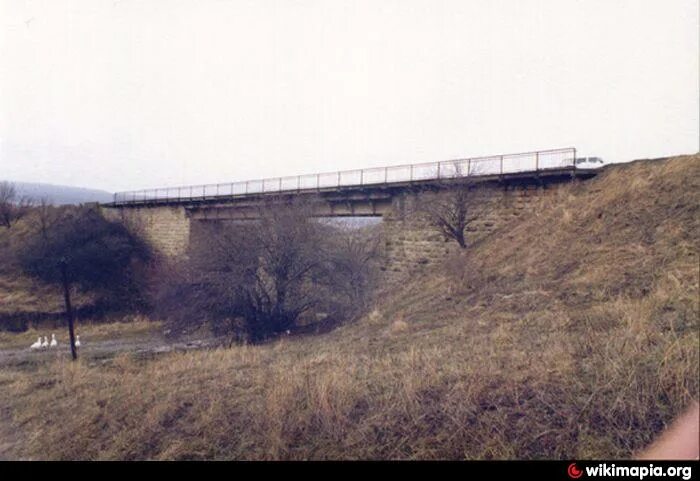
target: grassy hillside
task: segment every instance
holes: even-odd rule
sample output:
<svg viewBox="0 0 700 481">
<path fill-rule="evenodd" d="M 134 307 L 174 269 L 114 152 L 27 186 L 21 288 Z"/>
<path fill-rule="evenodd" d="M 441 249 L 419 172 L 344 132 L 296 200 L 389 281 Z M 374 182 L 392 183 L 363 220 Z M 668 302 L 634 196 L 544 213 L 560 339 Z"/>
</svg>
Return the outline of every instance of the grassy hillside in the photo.
<svg viewBox="0 0 700 481">
<path fill-rule="evenodd" d="M 0 371 L 0 400 L 17 433 L 23 433 L 14 447 L 13 456 L 60 459 L 225 458 L 251 459 L 400 458 L 604 458 L 629 456 L 650 442 L 699 391 L 698 324 L 700 204 L 700 155 L 611 166 L 593 180 L 567 186 L 535 212 L 517 219 L 434 272 L 383 293 L 374 311 L 358 322 L 317 337 L 291 337 L 268 345 L 172 354 L 145 362 L 126 355 L 100 367 L 58 360 L 31 373 Z"/>
</svg>

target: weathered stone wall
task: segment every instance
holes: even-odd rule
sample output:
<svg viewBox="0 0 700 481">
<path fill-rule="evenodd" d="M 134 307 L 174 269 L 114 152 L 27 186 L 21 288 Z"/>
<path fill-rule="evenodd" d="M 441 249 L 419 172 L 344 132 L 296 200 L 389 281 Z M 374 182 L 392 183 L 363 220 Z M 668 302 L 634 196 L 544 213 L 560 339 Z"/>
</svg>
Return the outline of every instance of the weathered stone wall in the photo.
<svg viewBox="0 0 700 481">
<path fill-rule="evenodd" d="M 120 220 L 130 229 L 147 240 L 157 252 L 167 258 L 173 259 L 185 254 L 189 244 L 190 234 L 190 219 L 184 207 L 180 206 L 152 206 L 147 207 L 113 208 L 103 208 L 104 217 L 114 220 Z"/>
<path fill-rule="evenodd" d="M 405 192 L 394 197 L 392 208 L 383 218 L 385 255 L 386 259 L 385 268 L 387 277 L 392 280 L 398 280 L 443 261 L 453 252 L 460 248 L 454 239 L 448 239 L 431 224 L 423 211 L 424 204 L 443 194 L 422 192 L 416 193 Z M 509 185 L 494 184 L 478 190 L 475 195 L 479 198 L 478 218 L 469 225 L 466 236 L 467 246 L 479 240 L 515 218 L 538 208 L 541 204 L 559 193 L 561 184 L 537 185 Z"/>
</svg>

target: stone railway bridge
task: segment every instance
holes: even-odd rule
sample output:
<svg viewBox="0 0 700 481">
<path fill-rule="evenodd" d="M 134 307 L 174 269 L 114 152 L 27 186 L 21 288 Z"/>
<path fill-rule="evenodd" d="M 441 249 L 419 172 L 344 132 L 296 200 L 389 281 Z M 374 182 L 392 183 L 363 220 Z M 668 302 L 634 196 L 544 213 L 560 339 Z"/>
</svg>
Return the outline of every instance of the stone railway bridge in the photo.
<svg viewBox="0 0 700 481">
<path fill-rule="evenodd" d="M 205 229 L 198 229 L 205 223 L 250 220 L 256 218 L 260 206 L 267 202 L 284 202 L 296 198 L 313 199 L 317 217 L 378 217 L 382 219 L 384 252 L 388 274 L 399 277 L 439 260 L 456 247 L 456 243 L 447 241 L 434 229 L 420 212 L 421 203 L 430 201 L 430 196 L 443 195 L 450 190 L 479 185 L 480 200 L 487 208 L 479 209 L 480 218 L 471 224 L 469 236 L 472 241 L 489 233 L 508 220 L 538 206 L 545 199 L 557 194 L 559 186 L 578 178 L 585 179 L 595 175 L 595 171 L 576 168 L 576 149 L 568 148 L 524 153 L 378 168 L 230 183 L 155 189 L 116 193 L 113 202 L 101 205 L 107 218 L 121 220 L 141 233 L 157 251 L 169 258 L 184 256 L 191 241 Z"/>
</svg>

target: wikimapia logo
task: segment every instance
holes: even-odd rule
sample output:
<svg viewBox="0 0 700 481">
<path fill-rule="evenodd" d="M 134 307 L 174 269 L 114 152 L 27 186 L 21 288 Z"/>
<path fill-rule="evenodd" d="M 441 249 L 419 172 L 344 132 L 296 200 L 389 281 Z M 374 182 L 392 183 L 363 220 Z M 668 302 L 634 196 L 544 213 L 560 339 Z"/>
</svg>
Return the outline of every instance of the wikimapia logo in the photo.
<svg viewBox="0 0 700 481">
<path fill-rule="evenodd" d="M 684 480 L 688 480 L 692 479 L 692 467 L 688 465 L 684 466 L 658 466 L 651 464 L 640 466 L 619 465 L 613 464 L 601 463 L 595 466 L 586 466 L 582 469 L 578 467 L 576 463 L 572 461 L 567 468 L 567 473 L 570 479 L 580 479 L 584 474 L 584 470 L 587 477 L 595 478 L 604 477 L 613 477 L 634 478 L 642 480 L 648 477 L 656 478 L 659 477 L 676 477 Z"/>
</svg>

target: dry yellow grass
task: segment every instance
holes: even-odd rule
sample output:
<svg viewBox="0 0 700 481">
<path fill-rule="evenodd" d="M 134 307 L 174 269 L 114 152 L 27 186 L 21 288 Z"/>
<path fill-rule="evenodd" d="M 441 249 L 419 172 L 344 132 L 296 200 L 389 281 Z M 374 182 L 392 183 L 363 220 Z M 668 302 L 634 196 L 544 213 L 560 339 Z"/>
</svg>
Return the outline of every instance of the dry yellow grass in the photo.
<svg viewBox="0 0 700 481">
<path fill-rule="evenodd" d="M 22 313 L 28 314 L 45 312 L 50 313 L 60 313 L 63 308 L 63 294 L 59 287 L 44 284 L 13 272 L 5 273 L 0 272 L 0 315 Z M 92 300 L 91 296 L 75 291 L 74 296 L 76 308 L 86 304 Z"/>
<path fill-rule="evenodd" d="M 171 354 L 146 362 L 124 355 L 101 367 L 59 360 L 30 373 L 0 372 L 0 398 L 20 438 L 11 453 L 15 457 L 66 459 L 280 459 L 625 458 L 648 443 L 699 392 L 698 325 L 698 260 L 700 156 L 687 157 L 613 167 L 593 181 L 565 188 L 537 212 L 502 229 L 459 259 L 459 269 L 441 270 L 383 294 L 379 306 L 364 319 L 322 336 L 284 339 L 268 345 Z"/>
</svg>

